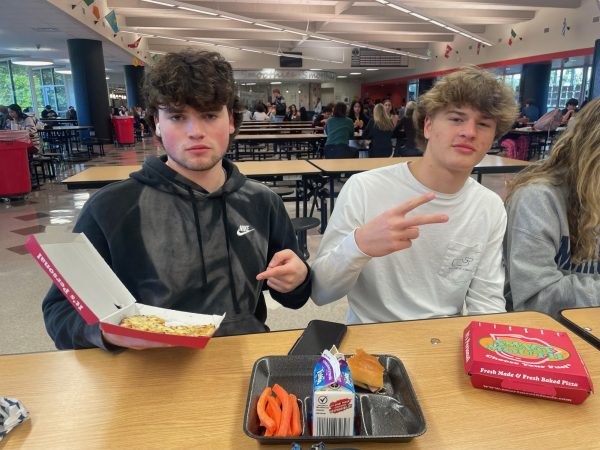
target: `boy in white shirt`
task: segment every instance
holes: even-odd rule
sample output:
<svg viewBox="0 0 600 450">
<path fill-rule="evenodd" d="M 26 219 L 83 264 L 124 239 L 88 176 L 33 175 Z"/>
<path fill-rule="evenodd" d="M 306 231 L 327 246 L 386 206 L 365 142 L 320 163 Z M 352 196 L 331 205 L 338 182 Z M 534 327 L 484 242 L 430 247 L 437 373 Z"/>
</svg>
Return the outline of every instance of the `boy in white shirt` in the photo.
<svg viewBox="0 0 600 450">
<path fill-rule="evenodd" d="M 312 300 L 319 305 L 327 304 L 347 295 L 349 304 L 348 323 L 362 323 L 417 319 L 460 314 L 464 309 L 471 314 L 505 312 L 503 292 L 502 243 L 506 225 L 506 215 L 501 198 L 469 177 L 473 168 L 482 160 L 495 139 L 510 130 L 517 112 L 511 91 L 491 73 L 471 66 L 448 75 L 420 98 L 414 115 L 418 145 L 425 155 L 413 161 L 353 175 L 342 189 L 313 266 Z"/>
</svg>

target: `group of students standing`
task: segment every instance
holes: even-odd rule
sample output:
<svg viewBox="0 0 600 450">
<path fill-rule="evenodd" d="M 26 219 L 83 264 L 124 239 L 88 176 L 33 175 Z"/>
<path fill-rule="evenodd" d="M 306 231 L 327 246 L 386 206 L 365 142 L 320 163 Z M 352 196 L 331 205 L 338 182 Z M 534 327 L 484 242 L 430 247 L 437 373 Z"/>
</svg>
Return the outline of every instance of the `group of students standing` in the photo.
<svg viewBox="0 0 600 450">
<path fill-rule="evenodd" d="M 133 296 L 141 303 L 203 314 L 227 314 L 216 334 L 223 335 L 268 331 L 263 290 L 268 289 L 276 302 L 296 310 L 311 298 L 318 306 L 348 296 L 348 323 L 367 323 L 498 312 L 533 309 L 556 315 L 561 308 L 600 304 L 598 241 L 600 210 L 600 99 L 592 100 L 580 113 L 576 124 L 561 135 L 549 158 L 531 166 L 513 180 L 506 206 L 499 196 L 470 177 L 473 167 L 483 159 L 495 139 L 509 131 L 518 112 L 510 89 L 485 70 L 469 67 L 447 75 L 421 96 L 413 114 L 417 145 L 424 150 L 423 158 L 354 175 L 343 186 L 314 262 L 309 266 L 300 253 L 289 216 L 280 198 L 267 187 L 242 175 L 224 155 L 242 120 L 230 65 L 219 53 L 189 50 L 164 56 L 146 75 L 145 87 L 151 126 L 167 155 L 147 158 L 142 170 L 93 194 L 82 210 L 74 230 L 85 234 Z M 142 349 L 163 344 L 115 336 L 86 323 L 59 290 L 54 286 L 43 301 L 44 323 L 58 348 L 101 347 L 112 351 L 124 347 Z M 340 115 L 343 107 L 336 105 L 338 116 L 354 130 L 354 121 Z"/>
</svg>

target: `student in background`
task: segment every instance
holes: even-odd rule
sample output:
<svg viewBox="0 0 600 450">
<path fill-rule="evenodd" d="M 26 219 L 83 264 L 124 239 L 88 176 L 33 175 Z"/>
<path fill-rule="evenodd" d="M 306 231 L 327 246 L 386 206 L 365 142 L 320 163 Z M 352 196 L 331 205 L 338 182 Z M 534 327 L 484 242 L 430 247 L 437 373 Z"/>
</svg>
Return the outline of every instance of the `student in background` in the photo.
<svg viewBox="0 0 600 450">
<path fill-rule="evenodd" d="M 39 136 L 35 118 L 25 114 L 18 104 L 12 104 L 8 106 L 8 118 L 6 128 L 12 130 L 22 130 L 27 131 L 31 142 L 30 146 L 28 148 L 28 154 L 33 155 L 39 153 L 40 145 L 40 138 Z"/>
<path fill-rule="evenodd" d="M 394 126 L 396 125 L 399 119 L 398 115 L 394 109 L 392 102 L 390 99 L 386 99 L 383 101 L 383 105 L 386 115 L 392 119 Z"/>
<path fill-rule="evenodd" d="M 353 122 L 354 126 L 354 131 L 358 132 L 366 127 L 368 120 L 363 111 L 363 106 L 361 102 L 357 100 L 354 100 L 351 105 L 348 116 Z"/>
<path fill-rule="evenodd" d="M 56 119 L 59 115 L 52 109 L 51 105 L 46 105 L 44 109 L 41 114 L 41 118 L 44 119 Z"/>
<path fill-rule="evenodd" d="M 417 156 L 421 156 L 424 154 L 417 148 L 416 137 L 417 132 L 414 125 L 413 118 L 416 107 L 416 101 L 409 101 L 405 108 L 404 115 L 397 124 L 394 130 L 393 135 L 396 139 L 395 155 L 403 157 Z"/>
<path fill-rule="evenodd" d="M 373 113 L 373 117 L 368 123 L 364 131 L 363 136 L 366 139 L 370 139 L 371 141 L 369 148 L 369 157 L 389 157 L 393 155 L 392 137 L 395 126 L 391 117 L 387 113 L 384 104 L 376 104 Z"/>
<path fill-rule="evenodd" d="M 73 106 L 69 106 L 65 116 L 67 120 L 77 120 L 77 113 Z"/>
<path fill-rule="evenodd" d="M 579 103 L 578 99 L 572 98 L 567 101 L 565 109 L 562 110 L 562 114 L 561 125 L 567 125 L 569 121 L 577 112 L 577 107 Z"/>
<path fill-rule="evenodd" d="M 313 128 L 314 128 L 318 131 L 323 131 L 326 123 L 329 118 L 331 117 L 332 113 L 332 108 L 327 105 L 322 108 L 322 113 L 315 116 L 313 120 Z"/>
<path fill-rule="evenodd" d="M 256 105 L 256 108 L 252 116 L 252 120 L 257 121 L 267 121 L 269 120 L 269 116 L 266 112 L 265 108 L 265 104 L 260 103 Z"/>
<path fill-rule="evenodd" d="M 296 121 L 300 120 L 300 113 L 299 113 L 295 104 L 291 104 L 288 110 L 288 112 L 285 116 L 284 121 Z"/>
<path fill-rule="evenodd" d="M 308 115 L 308 113 L 305 107 L 303 106 L 302 106 L 299 111 L 300 115 L 300 121 L 307 121 L 309 120 Z"/>
<path fill-rule="evenodd" d="M 363 323 L 418 319 L 467 313 L 480 314 L 505 311 L 503 291 L 502 244 L 506 223 L 506 214 L 500 197 L 471 178 L 471 171 L 484 157 L 495 139 L 510 130 L 517 111 L 511 90 L 488 71 L 470 67 L 452 73 L 441 79 L 418 100 L 416 114 L 417 140 L 425 155 L 410 163 L 398 164 L 353 175 L 343 185 L 313 265 L 313 288 L 311 297 L 318 306 L 330 303 L 347 295 L 349 307 L 347 322 Z"/>
<path fill-rule="evenodd" d="M 324 156 L 326 159 L 339 158 L 354 158 L 358 156 L 358 150 L 349 146 L 349 141 L 354 138 L 354 125 L 351 119 L 346 116 L 347 110 L 346 104 L 342 102 L 338 102 L 333 111 L 333 117 L 329 118 L 326 122 L 324 130 L 327 137 L 324 148 Z"/>
<path fill-rule="evenodd" d="M 308 267 L 301 258 L 292 224 L 280 197 L 261 183 L 249 180 L 224 156 L 242 121 L 231 65 L 219 53 L 189 50 L 165 55 L 146 73 L 144 85 L 148 114 L 152 116 L 155 134 L 167 155 L 147 157 L 141 170 L 132 174 L 129 179 L 102 188 L 87 201 L 73 230 L 84 233 L 130 292 L 140 303 L 196 313 L 226 315 L 216 335 L 228 335 L 269 331 L 265 324 L 268 311 L 262 291 L 268 289 L 272 297 L 283 306 L 296 309 L 304 305 L 310 292 L 311 279 Z M 98 324 L 88 325 L 58 289 L 53 285 L 42 305 L 47 330 L 58 348 L 116 347 L 145 348 L 160 345 L 151 342 L 123 337 L 100 331 Z"/>
<path fill-rule="evenodd" d="M 600 101 L 597 97 L 578 113 L 574 124 L 562 133 L 553 146 L 549 157 L 521 172 L 510 182 L 506 203 L 508 224 L 504 245 L 504 255 L 507 277 L 506 298 L 516 311 L 533 310 L 547 313 L 558 318 L 560 309 L 593 306 L 600 306 L 600 267 L 599 263 L 600 207 Z"/>
<path fill-rule="evenodd" d="M 539 109 L 535 104 L 535 100 L 531 99 L 527 99 L 524 106 L 521 111 L 520 116 L 516 121 L 522 126 L 537 121 L 540 117 L 540 113 Z"/>
</svg>

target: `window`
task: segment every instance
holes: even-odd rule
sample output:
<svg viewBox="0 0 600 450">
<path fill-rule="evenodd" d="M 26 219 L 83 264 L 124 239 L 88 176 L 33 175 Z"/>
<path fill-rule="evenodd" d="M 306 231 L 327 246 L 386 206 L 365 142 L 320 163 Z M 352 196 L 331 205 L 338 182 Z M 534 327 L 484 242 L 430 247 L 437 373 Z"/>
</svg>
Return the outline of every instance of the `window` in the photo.
<svg viewBox="0 0 600 450">
<path fill-rule="evenodd" d="M 585 62 L 583 66 L 575 67 L 567 67 L 555 68 L 551 70 L 550 82 L 548 92 L 547 107 L 549 110 L 555 108 L 564 108 L 567 101 L 571 98 L 578 99 L 580 104 L 589 96 L 591 77 L 591 66 Z"/>
<path fill-rule="evenodd" d="M 64 116 L 68 108 L 69 99 L 68 99 L 64 75 L 55 72 L 53 68 L 42 68 L 32 70 L 33 77 L 39 109 L 41 110 L 45 105 L 50 105 L 60 116 Z"/>
<path fill-rule="evenodd" d="M 13 96 L 10 78 L 9 64 L 8 61 L 0 62 L 0 104 L 5 105 L 9 105 L 15 102 Z"/>
<path fill-rule="evenodd" d="M 520 89 L 520 85 L 521 73 L 516 73 L 514 74 L 507 74 L 503 76 L 504 83 L 510 87 L 513 93 L 513 97 L 516 103 L 519 103 Z"/>
<path fill-rule="evenodd" d="M 408 88 L 408 100 L 410 101 L 414 101 L 417 99 L 418 95 L 418 80 L 413 82 L 409 83 Z"/>
</svg>

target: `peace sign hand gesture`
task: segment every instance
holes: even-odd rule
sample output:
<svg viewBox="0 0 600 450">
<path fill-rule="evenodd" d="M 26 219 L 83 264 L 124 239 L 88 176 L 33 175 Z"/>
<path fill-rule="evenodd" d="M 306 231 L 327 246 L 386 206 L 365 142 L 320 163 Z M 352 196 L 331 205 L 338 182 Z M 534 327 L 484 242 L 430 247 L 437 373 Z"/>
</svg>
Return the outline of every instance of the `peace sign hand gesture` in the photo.
<svg viewBox="0 0 600 450">
<path fill-rule="evenodd" d="M 388 210 L 378 216 L 355 231 L 355 241 L 359 249 L 364 253 L 372 257 L 385 256 L 394 252 L 408 248 L 412 246 L 412 241 L 419 236 L 419 225 L 448 222 L 447 214 L 419 214 L 407 216 L 407 214 L 419 206 L 435 199 L 435 194 L 431 192 L 411 199 L 404 203 Z"/>
</svg>

